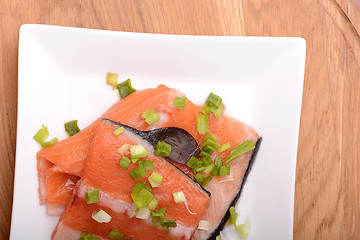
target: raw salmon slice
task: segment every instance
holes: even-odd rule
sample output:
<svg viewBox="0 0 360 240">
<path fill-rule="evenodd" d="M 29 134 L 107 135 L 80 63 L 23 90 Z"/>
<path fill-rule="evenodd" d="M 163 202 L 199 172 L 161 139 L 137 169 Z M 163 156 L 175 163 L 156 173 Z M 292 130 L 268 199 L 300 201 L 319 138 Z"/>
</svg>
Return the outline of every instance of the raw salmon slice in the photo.
<svg viewBox="0 0 360 240">
<path fill-rule="evenodd" d="M 62 216 L 58 225 L 53 235 L 53 239 L 79 239 L 82 233 L 89 233 L 97 236 L 101 239 L 106 239 L 112 229 L 117 229 L 129 239 L 191 239 L 208 205 L 210 194 L 181 171 L 163 158 L 154 155 L 152 147 L 137 136 L 127 130 L 116 137 L 113 132 L 118 126 L 112 122 L 103 119 L 99 124 L 96 135 L 88 156 L 82 179 L 78 183 L 73 200 Z M 164 177 L 161 184 L 158 188 L 153 188 L 151 192 L 159 202 L 158 208 L 168 207 L 165 216 L 176 220 L 177 227 L 169 229 L 169 233 L 165 232 L 162 228 L 153 226 L 151 219 L 144 220 L 133 217 L 134 213 L 131 195 L 132 189 L 138 181 L 146 181 L 153 171 L 158 173 Z M 142 144 L 149 153 L 144 159 L 153 161 L 155 170 L 146 172 L 146 177 L 133 180 L 128 173 L 140 163 L 130 164 L 128 171 L 117 164 L 123 155 L 116 150 L 125 144 L 133 145 Z M 85 197 L 85 191 L 96 188 L 100 190 L 100 203 L 86 204 Z M 109 223 L 99 223 L 92 219 L 92 213 L 101 209 L 113 217 Z M 183 191 L 187 202 L 175 203 L 172 194 L 179 191 Z M 124 155 L 129 157 L 129 152 Z"/>
</svg>

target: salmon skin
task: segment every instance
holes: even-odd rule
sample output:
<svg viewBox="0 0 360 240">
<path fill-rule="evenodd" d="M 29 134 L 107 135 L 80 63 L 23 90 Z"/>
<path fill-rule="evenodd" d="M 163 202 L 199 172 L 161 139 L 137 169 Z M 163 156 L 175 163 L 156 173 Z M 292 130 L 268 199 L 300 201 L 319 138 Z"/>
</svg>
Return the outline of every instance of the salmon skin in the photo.
<svg viewBox="0 0 360 240">
<path fill-rule="evenodd" d="M 58 239 L 77 240 L 84 233 L 89 233 L 108 240 L 108 235 L 112 229 L 118 229 L 127 239 L 147 239 L 151 240 L 160 239 L 191 239 L 208 205 L 210 193 L 204 189 L 181 171 L 163 158 L 153 154 L 153 147 L 134 134 L 127 130 L 116 137 L 113 132 L 119 126 L 108 120 L 101 120 L 84 169 L 82 178 L 77 185 L 76 192 L 72 201 L 62 216 L 58 225 L 53 235 L 53 239 Z M 145 220 L 134 217 L 133 201 L 131 197 L 132 189 L 138 181 L 146 182 L 153 171 L 163 176 L 162 184 L 150 191 L 159 202 L 157 209 L 168 207 L 165 213 L 165 217 L 176 220 L 177 227 L 170 228 L 168 233 L 159 227 L 155 227 L 150 219 Z M 123 144 L 135 145 L 142 144 L 148 152 L 148 156 L 139 160 L 153 160 L 154 170 L 146 172 L 146 176 L 135 180 L 130 177 L 129 172 L 139 166 L 139 162 L 129 165 L 128 171 L 117 164 L 122 156 L 130 157 L 128 152 L 122 154 L 117 151 Z M 87 204 L 85 200 L 85 191 L 99 188 L 100 203 Z M 112 217 L 110 223 L 99 223 L 92 219 L 92 214 L 102 209 Z M 175 203 L 172 193 L 182 191 L 186 198 L 186 202 Z"/>
</svg>

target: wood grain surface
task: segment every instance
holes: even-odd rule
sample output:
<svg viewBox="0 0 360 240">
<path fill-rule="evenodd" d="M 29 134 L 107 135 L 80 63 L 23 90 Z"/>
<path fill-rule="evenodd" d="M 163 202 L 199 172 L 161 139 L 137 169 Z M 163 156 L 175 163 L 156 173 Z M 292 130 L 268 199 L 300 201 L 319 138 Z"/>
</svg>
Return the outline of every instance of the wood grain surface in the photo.
<svg viewBox="0 0 360 240">
<path fill-rule="evenodd" d="M 45 0 L 0 0 L 0 184 L 0 239 L 8 239 L 10 229 L 16 141 L 17 101 L 17 66 L 19 29 L 22 23 L 36 23 L 113 30 L 156 33 L 215 35 L 296 36 L 305 38 L 307 43 L 307 52 L 296 176 L 294 228 L 294 239 L 360 239 L 360 165 L 360 9 L 360 0 L 201 0 L 108 0 L 104 1 L 90 0 L 77 1 Z M 34 156 L 29 156 L 29 161 L 34 160 Z"/>
</svg>

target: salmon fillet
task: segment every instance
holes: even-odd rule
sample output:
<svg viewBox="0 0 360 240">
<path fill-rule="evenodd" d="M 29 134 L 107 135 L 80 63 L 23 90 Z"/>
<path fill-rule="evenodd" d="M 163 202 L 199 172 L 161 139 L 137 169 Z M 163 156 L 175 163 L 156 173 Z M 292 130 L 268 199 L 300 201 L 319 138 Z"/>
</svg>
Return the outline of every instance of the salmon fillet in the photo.
<svg viewBox="0 0 360 240">
<path fill-rule="evenodd" d="M 127 130 L 118 136 L 113 135 L 114 130 L 119 126 L 107 120 L 102 120 L 99 124 L 96 135 L 83 172 L 83 176 L 77 187 L 73 200 L 62 216 L 56 230 L 53 235 L 53 239 L 64 239 L 64 233 L 67 237 L 66 240 L 79 239 L 82 233 L 89 233 L 108 240 L 107 235 L 115 228 L 125 235 L 124 237 L 130 239 L 191 239 L 208 205 L 210 194 L 181 171 L 164 159 L 153 154 L 152 146 L 146 143 L 140 138 Z M 145 220 L 132 217 L 133 213 L 131 193 L 134 186 L 138 181 L 146 181 L 153 171 L 158 173 L 164 177 L 161 184 L 158 188 L 153 188 L 151 192 L 159 202 L 158 208 L 168 207 L 165 213 L 166 217 L 176 220 L 177 227 L 170 229 L 169 233 L 165 232 L 162 228 L 153 226 L 150 219 Z M 130 164 L 128 171 L 117 164 L 123 155 L 117 152 L 123 144 L 135 145 L 140 144 L 145 147 L 149 155 L 143 159 L 154 161 L 154 170 L 146 172 L 146 177 L 133 180 L 128 173 L 140 163 Z M 85 191 L 96 188 L 100 190 L 100 202 L 95 204 L 87 204 L 85 200 Z M 99 223 L 92 219 L 92 213 L 101 209 L 113 217 L 109 223 Z M 174 203 L 172 192 L 183 192 L 187 200 L 186 203 Z M 130 157 L 128 152 L 125 156 Z"/>
</svg>

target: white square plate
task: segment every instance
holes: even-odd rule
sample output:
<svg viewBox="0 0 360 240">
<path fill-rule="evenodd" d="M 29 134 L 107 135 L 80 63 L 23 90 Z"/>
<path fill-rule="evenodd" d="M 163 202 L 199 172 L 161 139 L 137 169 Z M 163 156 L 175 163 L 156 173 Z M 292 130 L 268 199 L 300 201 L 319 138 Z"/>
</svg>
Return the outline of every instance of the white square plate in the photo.
<svg viewBox="0 0 360 240">
<path fill-rule="evenodd" d="M 11 234 L 10 239 L 49 239 L 59 217 L 47 216 L 45 207 L 39 205 L 36 165 L 36 154 L 40 147 L 32 138 L 43 123 L 48 126 L 50 137 L 67 138 L 62 124 L 70 120 L 78 119 L 80 128 L 84 128 L 104 112 L 120 98 L 105 82 L 106 72 L 119 72 L 119 81 L 131 78 L 134 86 L 139 89 L 156 86 L 161 83 L 181 90 L 195 103 L 202 104 L 211 91 L 221 96 L 227 107 L 227 113 L 253 126 L 264 139 L 252 170 L 248 178 L 240 201 L 236 208 L 240 214 L 238 225 L 249 215 L 251 220 L 251 232 L 248 239 L 292 239 L 295 171 L 305 60 L 305 40 L 300 38 L 235 37 L 164 35 L 105 31 L 41 25 L 23 25 L 20 30 L 18 88 L 18 116 L 16 165 Z M 230 227 L 224 232 L 232 239 L 236 239 Z"/>
</svg>

